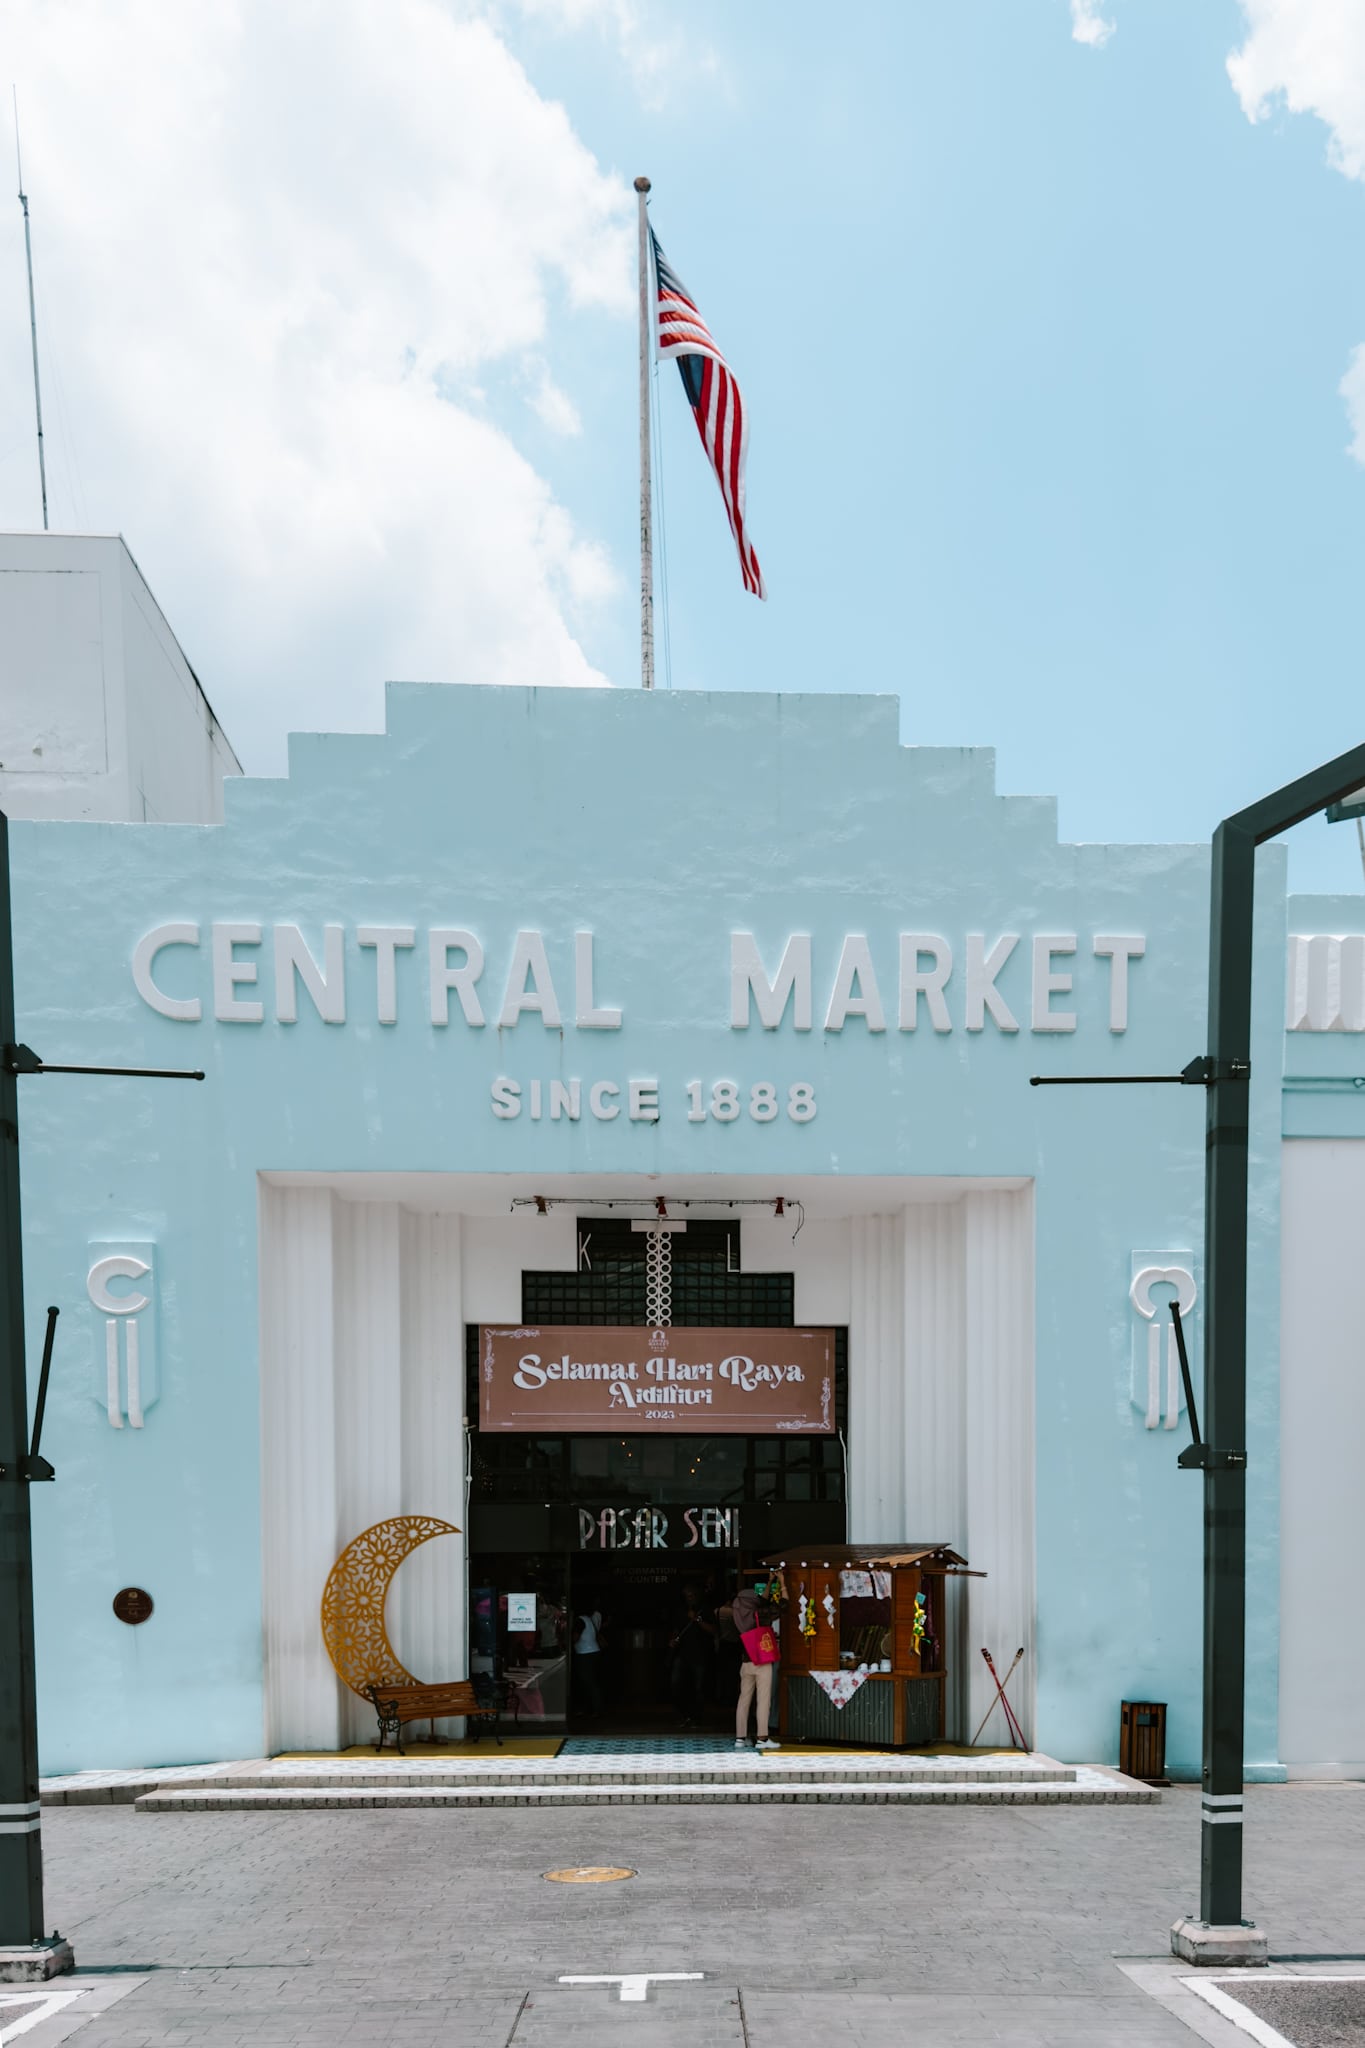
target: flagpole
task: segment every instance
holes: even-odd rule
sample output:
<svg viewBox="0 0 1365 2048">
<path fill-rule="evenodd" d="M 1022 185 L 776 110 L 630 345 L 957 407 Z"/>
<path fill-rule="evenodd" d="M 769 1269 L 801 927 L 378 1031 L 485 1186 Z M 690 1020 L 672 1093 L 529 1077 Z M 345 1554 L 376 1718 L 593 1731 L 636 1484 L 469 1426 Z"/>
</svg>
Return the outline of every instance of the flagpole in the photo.
<svg viewBox="0 0 1365 2048">
<path fill-rule="evenodd" d="M 29 207 L 23 179 L 17 107 L 17 87 L 13 87 L 13 95 L 19 198 L 23 215 L 30 317 L 33 369 L 43 528 L 46 533 L 49 528 L 48 508 L 40 386 Z"/>
<path fill-rule="evenodd" d="M 650 264 L 647 196 L 651 188 L 649 178 L 641 176 L 633 180 L 638 202 L 639 330 L 641 617 L 641 677 L 643 689 L 654 689 L 654 659 L 650 413 L 651 314 L 650 301 Z"/>
</svg>

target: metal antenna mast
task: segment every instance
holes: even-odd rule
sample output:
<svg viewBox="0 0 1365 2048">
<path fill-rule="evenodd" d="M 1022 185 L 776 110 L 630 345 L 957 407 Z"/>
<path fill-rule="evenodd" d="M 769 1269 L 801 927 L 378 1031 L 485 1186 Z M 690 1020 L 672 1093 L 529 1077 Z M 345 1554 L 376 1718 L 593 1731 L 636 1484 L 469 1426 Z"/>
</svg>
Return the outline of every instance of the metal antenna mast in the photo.
<svg viewBox="0 0 1365 2048">
<path fill-rule="evenodd" d="M 29 300 L 35 404 L 42 507 L 43 531 L 47 532 L 49 527 L 37 336 L 30 220 L 28 200 L 24 190 L 17 105 L 17 87 L 12 87 L 19 191 L 18 195 L 23 212 Z"/>
</svg>

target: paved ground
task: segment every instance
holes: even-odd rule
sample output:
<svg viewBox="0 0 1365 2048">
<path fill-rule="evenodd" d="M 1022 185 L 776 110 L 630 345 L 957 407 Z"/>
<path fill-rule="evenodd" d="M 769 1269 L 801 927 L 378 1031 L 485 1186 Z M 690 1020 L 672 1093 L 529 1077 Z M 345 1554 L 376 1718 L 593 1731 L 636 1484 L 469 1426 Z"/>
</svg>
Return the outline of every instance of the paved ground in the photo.
<svg viewBox="0 0 1365 2048">
<path fill-rule="evenodd" d="M 1022 2048 L 1189 2048 L 1195 2036 L 1114 1958 L 1162 1958 L 1171 1919 L 1195 1906 L 1199 1849 L 1198 1794 L 1177 1787 L 1158 1805 L 1128 1809 L 642 1808 L 553 1811 L 146 1816 L 124 1807 L 49 1808 L 44 1819 L 50 1917 L 74 1942 L 82 1971 L 112 1971 L 131 1989 L 69 2036 L 85 2048 L 544 2048 L 619 2041 L 696 2048 L 788 2048 L 808 2034 L 819 2048 L 995 2043 Z M 1252 1788 L 1248 1794 L 1249 1913 L 1269 1930 L 1273 1955 L 1365 1958 L 1365 1786 Z M 653 1986 L 647 2003 L 621 2003 L 612 1988 L 559 1986 L 561 1974 L 700 1970 L 702 1982 Z M 546 1884 L 547 1868 L 583 1864 L 632 1865 L 640 1876 L 622 1885 Z M 1205 2040 L 1248 2041 L 1210 2013 Z M 24 2048 L 57 2039 L 45 2024 L 24 2035 Z"/>
</svg>

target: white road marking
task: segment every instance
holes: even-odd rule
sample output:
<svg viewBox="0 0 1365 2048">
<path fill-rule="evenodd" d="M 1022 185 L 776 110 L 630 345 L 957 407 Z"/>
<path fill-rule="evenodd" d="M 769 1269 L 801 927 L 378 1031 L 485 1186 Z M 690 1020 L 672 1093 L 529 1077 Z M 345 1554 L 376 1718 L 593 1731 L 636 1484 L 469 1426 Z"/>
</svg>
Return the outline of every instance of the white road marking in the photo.
<svg viewBox="0 0 1365 2048">
<path fill-rule="evenodd" d="M 0 1992 L 0 2044 L 9 2043 L 41 2022 L 51 2018 L 74 2000 L 84 1995 L 86 1987 L 50 1990 L 40 1984 L 29 1987 L 12 1986 Z M 5 2009 L 28 2004 L 35 1999 L 41 2001 L 35 2009 L 6 2024 Z"/>
<path fill-rule="evenodd" d="M 646 2002 L 647 1986 L 652 1982 L 677 1981 L 701 1981 L 705 1973 L 697 1972 L 652 1972 L 642 1973 L 561 1976 L 558 1981 L 564 1985 L 620 1984 L 619 2002 Z"/>
<path fill-rule="evenodd" d="M 1258 1968 L 1250 1977 L 1246 1972 L 1212 1981 L 1197 1977 L 1185 1977 L 1181 1980 L 1184 1985 L 1263 2048 L 1296 2048 L 1291 2040 L 1236 1999 L 1219 1988 L 1220 1983 L 1291 1983 L 1296 1985 L 1318 1983 L 1349 1983 L 1365 1981 L 1358 1976 L 1331 1976 L 1303 1973 L 1270 1973 Z"/>
</svg>

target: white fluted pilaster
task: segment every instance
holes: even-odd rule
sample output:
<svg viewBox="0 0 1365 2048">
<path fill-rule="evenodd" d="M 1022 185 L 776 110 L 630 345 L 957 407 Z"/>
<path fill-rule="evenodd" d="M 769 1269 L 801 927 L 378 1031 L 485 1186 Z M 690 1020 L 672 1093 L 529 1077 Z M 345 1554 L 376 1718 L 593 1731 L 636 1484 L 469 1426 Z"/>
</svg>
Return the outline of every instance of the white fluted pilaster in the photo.
<svg viewBox="0 0 1365 2048">
<path fill-rule="evenodd" d="M 259 1225 L 265 1739 L 266 1751 L 339 1745 L 339 1689 L 322 1641 L 318 1618 L 322 1589 L 337 1552 L 334 1349 L 333 1196 L 325 1189 L 279 1189 L 260 1183 Z"/>
<path fill-rule="evenodd" d="M 399 1216 L 397 1204 L 337 1201 L 334 1206 L 334 1267 L 337 1505 L 335 1554 L 370 1525 L 398 1513 L 402 1489 L 402 1356 Z M 354 1742 L 371 1738 L 374 1722 L 372 1706 L 347 1690 L 342 1701 L 343 1740 Z M 395 1585 L 388 1618 L 390 1629 L 401 1628 L 401 1593 Z"/>
<path fill-rule="evenodd" d="M 904 1536 L 944 1542 L 966 1554 L 966 1365 L 964 1348 L 965 1244 L 965 1204 L 910 1204 L 904 1212 L 905 1446 L 907 1524 Z M 961 1582 L 949 1581 L 942 1589 L 944 1604 L 941 1623 L 948 1674 L 947 1726 L 950 1737 L 960 1732 L 966 1609 Z"/>
<path fill-rule="evenodd" d="M 904 1226 L 901 1214 L 857 1216 L 850 1223 L 849 1415 L 849 1532 L 851 1541 L 878 1541 L 904 1535 L 906 1510 L 904 1449 L 906 1420 L 904 1360 Z"/>
<path fill-rule="evenodd" d="M 395 1588 L 402 1600 L 390 1628 L 401 1659 L 420 1678 L 431 1682 L 467 1676 L 464 1462 L 465 1331 L 463 1309 L 461 1222 L 459 1215 L 402 1211 L 399 1219 L 402 1293 L 402 1512 L 439 1516 L 463 1532 L 457 1537 L 441 1537 L 417 1550 L 404 1565 Z M 458 1723 L 438 1723 L 438 1732 L 453 1733 Z"/>
<path fill-rule="evenodd" d="M 1033 1202 L 1031 1187 L 1016 1193 L 973 1192 L 965 1200 L 966 1554 L 990 1576 L 969 1582 L 967 1659 L 969 1736 L 995 1693 L 979 1650 L 990 1647 L 1001 1674 L 1021 1644 L 1026 1658 L 1009 1691 L 1027 1738 L 1032 1740 L 1035 1685 L 1034 1406 Z M 987 1735 L 1004 1740 L 1003 1717 L 997 1714 Z"/>
<path fill-rule="evenodd" d="M 966 1483 L 964 1317 L 965 1204 L 910 1204 L 904 1212 L 904 1250 L 906 1421 L 905 1446 L 907 1503 L 911 1525 L 904 1534 L 932 1538 L 958 1546 L 965 1538 Z"/>
</svg>

